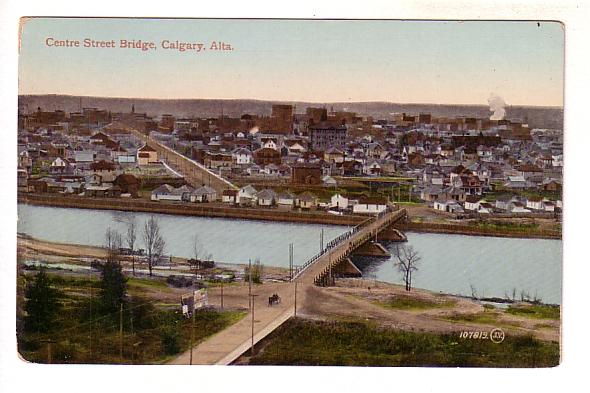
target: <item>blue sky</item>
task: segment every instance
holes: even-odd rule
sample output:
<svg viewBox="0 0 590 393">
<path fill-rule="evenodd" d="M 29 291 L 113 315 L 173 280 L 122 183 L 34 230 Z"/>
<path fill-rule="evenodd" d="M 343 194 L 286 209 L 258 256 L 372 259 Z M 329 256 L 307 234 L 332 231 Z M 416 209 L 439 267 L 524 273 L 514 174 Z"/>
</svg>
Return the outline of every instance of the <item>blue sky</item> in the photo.
<svg viewBox="0 0 590 393">
<path fill-rule="evenodd" d="M 561 106 L 563 102 L 563 67 L 564 33 L 561 25 L 555 22 L 492 22 L 362 21 L 259 20 L 209 20 L 36 18 L 24 22 L 19 60 L 19 93 L 24 94 L 41 94 L 46 93 L 147 98 L 245 98 L 277 100 L 332 101 L 374 101 L 485 104 L 491 93 L 498 94 L 510 105 L 544 105 Z M 104 49 L 48 47 L 45 42 L 48 37 L 81 41 L 85 38 L 104 40 L 138 39 L 155 42 L 157 50 L 147 52 L 133 49 Z M 211 41 L 223 41 L 233 45 L 234 51 L 179 52 L 160 48 L 163 40 L 205 43 L 208 48 Z"/>
</svg>

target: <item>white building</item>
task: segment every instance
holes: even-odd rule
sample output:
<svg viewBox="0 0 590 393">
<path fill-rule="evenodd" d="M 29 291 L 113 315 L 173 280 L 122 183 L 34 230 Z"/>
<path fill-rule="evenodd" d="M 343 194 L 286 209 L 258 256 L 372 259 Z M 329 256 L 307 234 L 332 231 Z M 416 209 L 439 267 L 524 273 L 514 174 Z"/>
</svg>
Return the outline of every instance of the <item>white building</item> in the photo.
<svg viewBox="0 0 590 393">
<path fill-rule="evenodd" d="M 295 199 L 294 195 L 288 192 L 284 192 L 277 195 L 277 204 L 279 208 L 290 209 L 292 209 L 295 203 Z"/>
<path fill-rule="evenodd" d="M 385 211 L 387 207 L 387 203 L 385 199 L 381 198 L 370 198 L 367 197 L 359 199 L 358 203 L 353 206 L 353 213 L 364 214 L 377 214 Z"/>
<path fill-rule="evenodd" d="M 245 148 L 241 148 L 234 150 L 232 153 L 232 158 L 234 162 L 238 165 L 246 165 L 252 163 L 252 155 L 251 151 Z"/>
<path fill-rule="evenodd" d="M 156 201 L 166 200 L 173 201 L 182 201 L 182 194 L 174 192 L 175 188 L 170 185 L 164 184 L 152 191 L 151 196 L 151 200 Z"/>
<path fill-rule="evenodd" d="M 332 208 L 336 208 L 340 210 L 344 210 L 348 208 L 349 206 L 349 198 L 345 197 L 340 194 L 334 194 L 336 195 L 332 195 L 329 206 Z"/>
</svg>

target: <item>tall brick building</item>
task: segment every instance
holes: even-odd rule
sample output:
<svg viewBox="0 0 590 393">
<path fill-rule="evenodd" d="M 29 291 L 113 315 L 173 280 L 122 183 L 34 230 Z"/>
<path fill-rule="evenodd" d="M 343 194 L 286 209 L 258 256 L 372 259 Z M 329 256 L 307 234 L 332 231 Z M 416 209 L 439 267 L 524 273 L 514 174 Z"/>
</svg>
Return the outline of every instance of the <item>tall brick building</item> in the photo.
<svg viewBox="0 0 590 393">
<path fill-rule="evenodd" d="M 310 125 L 319 123 L 327 120 L 327 110 L 326 108 L 316 107 L 309 107 L 306 109 L 306 113 L 307 121 Z"/>
<path fill-rule="evenodd" d="M 342 125 L 337 126 L 329 122 L 323 121 L 322 122 L 308 126 L 308 132 L 310 139 L 312 149 L 324 151 L 333 148 L 343 149 L 346 143 L 347 130 L 346 126 Z"/>
<path fill-rule="evenodd" d="M 272 107 L 271 118 L 271 122 L 273 127 L 277 133 L 287 134 L 291 134 L 293 130 L 292 126 L 293 122 L 293 106 L 286 104 L 273 104 Z"/>
</svg>

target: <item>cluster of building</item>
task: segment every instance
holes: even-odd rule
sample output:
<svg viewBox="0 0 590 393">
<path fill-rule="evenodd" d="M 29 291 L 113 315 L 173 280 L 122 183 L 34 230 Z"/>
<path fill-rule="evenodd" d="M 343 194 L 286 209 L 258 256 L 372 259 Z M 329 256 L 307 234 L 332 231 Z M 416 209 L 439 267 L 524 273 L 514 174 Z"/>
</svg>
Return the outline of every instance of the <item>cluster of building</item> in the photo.
<svg viewBox="0 0 590 393">
<path fill-rule="evenodd" d="M 66 115 L 63 111 L 45 112 L 40 109 L 28 115 L 19 115 L 18 146 L 18 167 L 17 172 L 18 190 L 22 192 L 59 193 L 82 195 L 92 197 L 138 197 L 141 185 L 158 184 L 159 180 L 181 184 L 183 179 L 161 163 L 160 158 L 155 150 L 121 128 L 114 127 L 112 122 L 113 114 L 93 108 L 84 108 L 82 112 Z"/>
<path fill-rule="evenodd" d="M 502 196 L 497 198 L 491 202 L 480 196 L 467 196 L 463 201 L 452 199 L 438 199 L 433 202 L 433 208 L 440 211 L 449 213 L 458 214 L 503 214 L 517 215 L 521 214 L 526 215 L 533 213 L 555 213 L 560 212 L 563 207 L 562 201 L 559 199 L 552 200 L 546 197 L 534 196 L 525 197 L 511 196 Z"/>
<path fill-rule="evenodd" d="M 168 113 L 155 118 L 131 109 L 130 113 L 113 113 L 93 108 L 84 108 L 80 112 L 67 114 L 62 111 L 45 112 L 40 109 L 28 114 L 19 114 L 19 189 L 79 193 L 81 183 L 85 184 L 86 195 L 134 194 L 129 184 L 134 182 L 131 177 L 154 178 L 146 168 L 160 168 L 162 181 L 152 183 L 152 199 L 164 199 L 196 201 L 216 201 L 230 196 L 213 194 L 207 184 L 195 189 L 165 180 L 178 174 L 160 160 L 156 151 L 125 131 L 126 126 L 138 129 L 165 145 L 190 158 L 222 177 L 247 183 L 262 179 L 285 185 L 337 187 L 340 180 L 347 177 L 379 178 L 393 176 L 411 179 L 413 195 L 436 209 L 450 212 L 472 210 L 466 201 L 479 198 L 478 212 L 502 210 L 501 206 L 489 207 L 485 194 L 502 192 L 517 194 L 524 191 L 537 196 L 513 202 L 525 209 L 550 211 L 552 203 L 557 210 L 562 202 L 557 198 L 542 200 L 543 209 L 533 201 L 541 195 L 559 195 L 562 186 L 563 134 L 561 130 L 530 129 L 526 122 L 466 117 L 445 118 L 424 114 L 393 114 L 387 119 L 377 120 L 351 112 L 330 110 L 320 107 L 309 107 L 299 114 L 291 104 L 272 105 L 270 116 L 247 114 L 234 118 L 222 114 L 215 118 L 176 118 Z M 278 204 L 278 194 L 271 198 Z M 269 199 L 264 194 L 261 201 Z"/>
<path fill-rule="evenodd" d="M 324 210 L 334 214 L 352 213 L 367 214 L 377 214 L 386 210 L 389 204 L 387 199 L 382 197 L 348 196 L 337 193 L 332 196 L 329 201 L 323 201 L 312 192 L 308 191 L 302 192 L 297 195 L 288 191 L 277 192 L 270 188 L 266 188 L 259 191 L 252 185 L 248 185 L 236 190 L 232 189 L 224 190 L 220 196 L 213 188 L 205 185 L 195 189 L 186 185 L 175 187 L 165 184 L 152 191 L 150 200 L 159 201 L 192 202 L 199 203 L 220 202 L 233 206 L 272 208 L 277 208 L 283 210 L 297 210 L 301 211 Z"/>
</svg>

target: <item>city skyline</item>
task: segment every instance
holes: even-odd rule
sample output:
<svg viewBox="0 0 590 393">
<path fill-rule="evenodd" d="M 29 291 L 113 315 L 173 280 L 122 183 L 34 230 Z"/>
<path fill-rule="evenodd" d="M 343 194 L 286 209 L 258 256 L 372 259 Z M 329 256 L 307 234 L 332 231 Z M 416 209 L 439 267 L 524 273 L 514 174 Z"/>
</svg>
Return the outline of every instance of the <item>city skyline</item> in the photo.
<svg viewBox="0 0 590 393">
<path fill-rule="evenodd" d="M 124 19 L 34 18 L 23 21 L 19 65 L 19 94 L 55 94 L 146 99 L 248 99 L 291 102 L 372 102 L 486 105 L 491 93 L 502 97 L 508 106 L 563 106 L 563 27 L 557 22 L 487 22 L 348 20 L 288 20 Z M 82 47 L 85 39 L 111 41 L 118 47 L 121 39 L 154 42 L 155 49 L 56 47 L 47 39 L 79 41 Z M 233 50 L 204 51 L 169 49 L 175 41 L 183 42 L 201 42 L 207 48 L 214 42 L 230 45 Z"/>
</svg>

